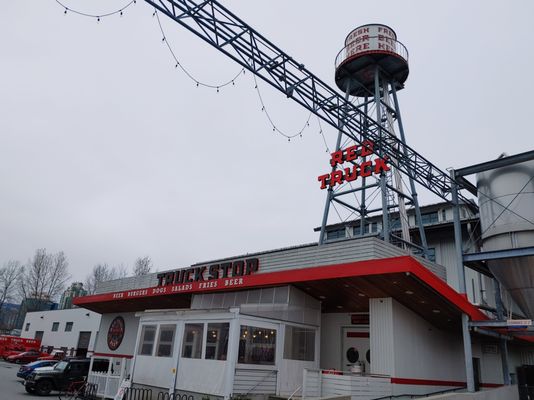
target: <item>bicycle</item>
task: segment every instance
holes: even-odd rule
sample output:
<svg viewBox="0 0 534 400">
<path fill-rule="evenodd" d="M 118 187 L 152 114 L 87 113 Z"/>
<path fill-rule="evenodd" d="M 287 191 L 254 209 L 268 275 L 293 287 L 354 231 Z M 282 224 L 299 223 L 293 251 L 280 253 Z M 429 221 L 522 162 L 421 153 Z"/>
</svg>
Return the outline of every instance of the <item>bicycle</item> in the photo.
<svg viewBox="0 0 534 400">
<path fill-rule="evenodd" d="M 96 399 L 97 389 L 97 385 L 92 383 L 87 382 L 85 379 L 80 381 L 74 381 L 70 383 L 65 391 L 61 391 L 58 395 L 59 400 L 89 399 Z"/>
</svg>

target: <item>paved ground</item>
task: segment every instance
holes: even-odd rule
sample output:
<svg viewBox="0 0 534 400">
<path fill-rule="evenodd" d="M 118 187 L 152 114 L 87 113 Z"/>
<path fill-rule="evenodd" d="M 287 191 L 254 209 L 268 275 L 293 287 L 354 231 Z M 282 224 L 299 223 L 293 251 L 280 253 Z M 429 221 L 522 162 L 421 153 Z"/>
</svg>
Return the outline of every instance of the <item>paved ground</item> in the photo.
<svg viewBox="0 0 534 400">
<path fill-rule="evenodd" d="M 25 390 L 23 385 L 20 383 L 20 379 L 15 376 L 20 366 L 16 364 L 11 364 L 4 361 L 0 361 L 0 400 L 35 400 L 42 399 L 47 400 L 58 399 L 57 395 L 51 395 L 46 397 L 42 397 L 28 394 Z"/>
</svg>

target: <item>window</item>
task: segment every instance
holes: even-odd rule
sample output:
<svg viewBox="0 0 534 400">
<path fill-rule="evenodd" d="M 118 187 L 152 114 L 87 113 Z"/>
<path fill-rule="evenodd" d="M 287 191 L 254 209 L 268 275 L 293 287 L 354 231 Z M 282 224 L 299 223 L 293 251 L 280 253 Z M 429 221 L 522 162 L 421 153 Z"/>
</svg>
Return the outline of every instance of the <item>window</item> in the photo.
<svg viewBox="0 0 534 400">
<path fill-rule="evenodd" d="M 30 325 L 30 323 L 26 323 L 25 330 L 25 331 L 29 331 Z"/>
<path fill-rule="evenodd" d="M 206 346 L 206 350 L 205 359 L 216 360 L 226 360 L 227 358 L 228 343 L 229 333 L 229 323 L 209 323 L 207 329 Z"/>
<path fill-rule="evenodd" d="M 58 331 L 59 327 L 59 322 L 53 322 L 51 331 L 55 332 Z"/>
<path fill-rule="evenodd" d="M 395 218 L 391 218 L 390 223 L 390 229 L 393 230 L 401 229 L 401 223 L 399 217 L 393 217 Z"/>
<path fill-rule="evenodd" d="M 93 359 L 92 370 L 92 371 L 97 372 L 108 372 L 109 365 L 110 361 L 109 359 Z"/>
<path fill-rule="evenodd" d="M 364 225 L 364 229 L 363 234 L 376 233 L 377 231 L 377 225 L 376 223 L 374 224 L 370 222 Z M 353 227 L 353 236 L 359 236 L 360 234 L 360 225 L 357 225 Z"/>
<path fill-rule="evenodd" d="M 139 355 L 143 355 L 152 356 L 154 344 L 156 332 L 156 325 L 143 325 L 139 347 L 138 352 Z"/>
<path fill-rule="evenodd" d="M 159 336 L 156 355 L 159 357 L 172 357 L 174 339 L 176 327 L 176 325 L 161 325 L 160 328 Z"/>
<path fill-rule="evenodd" d="M 428 259 L 433 262 L 436 262 L 436 249 L 434 248 L 428 248 L 427 251 L 428 249 L 427 255 L 428 253 Z"/>
<path fill-rule="evenodd" d="M 196 323 L 194 324 L 185 324 L 183 343 L 182 357 L 187 358 L 193 358 L 200 359 L 202 352 L 202 345 L 204 325 L 203 323 Z"/>
<path fill-rule="evenodd" d="M 276 343 L 276 330 L 251 326 L 243 326 L 242 324 L 240 331 L 240 336 L 238 360 L 239 363 L 249 364 L 270 365 L 274 365 L 275 361 Z"/>
<path fill-rule="evenodd" d="M 421 220 L 423 225 L 428 224 L 438 223 L 438 213 L 437 211 L 435 212 L 421 214 Z"/>
<path fill-rule="evenodd" d="M 345 238 L 345 229 L 344 227 L 339 229 L 327 231 L 327 239 L 329 240 L 334 239 L 338 239 Z"/>
<path fill-rule="evenodd" d="M 315 351 L 315 330 L 311 329 L 292 326 L 286 326 L 284 352 L 284 358 L 287 359 L 307 361 L 314 361 Z"/>
<path fill-rule="evenodd" d="M 36 331 L 34 337 L 34 339 L 42 341 L 44 333 L 44 331 Z"/>
<path fill-rule="evenodd" d="M 73 322 L 67 322 L 65 326 L 65 332 L 69 332 L 72 331 L 73 326 Z"/>
</svg>

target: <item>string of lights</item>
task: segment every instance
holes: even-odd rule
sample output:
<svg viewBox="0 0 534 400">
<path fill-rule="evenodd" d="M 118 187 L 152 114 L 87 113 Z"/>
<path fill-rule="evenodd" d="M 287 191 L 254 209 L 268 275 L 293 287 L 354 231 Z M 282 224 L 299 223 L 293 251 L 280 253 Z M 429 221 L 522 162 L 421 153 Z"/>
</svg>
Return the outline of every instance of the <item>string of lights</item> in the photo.
<svg viewBox="0 0 534 400">
<path fill-rule="evenodd" d="M 326 151 L 328 153 L 330 153 L 330 150 L 323 132 L 323 130 L 320 118 L 318 116 L 317 118 L 319 129 L 319 133 L 322 137 L 323 141 L 325 145 Z"/>
<path fill-rule="evenodd" d="M 298 136 L 301 137 L 304 130 L 309 126 L 309 122 L 312 115 L 311 111 L 302 128 L 296 133 L 291 135 L 286 133 L 282 130 L 277 127 L 270 115 L 266 107 L 261 94 L 256 77 L 257 76 L 253 75 L 255 86 L 256 91 L 262 107 L 262 111 L 264 112 L 268 120 L 272 127 L 273 132 L 276 132 L 285 137 L 290 141 L 293 137 L 294 138 Z"/>
<path fill-rule="evenodd" d="M 214 84 L 203 82 L 195 77 L 179 60 L 176 54 L 168 40 L 157 10 L 154 10 L 153 17 L 156 17 L 158 26 L 162 37 L 162 41 L 166 46 L 172 57 L 175 63 L 175 68 L 180 68 L 183 73 L 198 87 L 204 87 L 214 89 L 218 92 L 223 88 L 230 85 L 234 86 L 237 79 L 246 73 L 245 68 L 241 68 L 237 74 L 227 81 L 219 84 Z M 276 132 L 286 138 L 290 141 L 297 136 L 301 137 L 304 130 L 310 126 L 311 111 L 301 129 L 294 134 L 288 134 L 277 126 L 266 107 L 255 76 L 254 77 L 255 88 L 263 110 L 274 132 Z M 114 11 L 100 14 L 93 14 L 77 10 L 69 7 L 59 0 L 54 1 L 63 8 L 66 15 L 69 12 L 85 17 L 94 18 L 98 21 L 103 18 L 118 14 L 122 16 L 124 11 L 138 0 L 131 0 L 122 7 Z M 322 137 L 327 152 L 330 152 L 323 130 L 320 119 L 318 117 L 319 133 Z"/>
<path fill-rule="evenodd" d="M 236 79 L 245 74 L 245 69 L 243 68 L 234 76 L 229 80 L 223 83 L 219 84 L 210 84 L 202 82 L 195 77 L 182 64 L 178 59 L 168 40 L 159 17 L 159 13 L 155 9 L 153 15 L 157 18 L 158 25 L 162 35 L 162 41 L 166 46 L 175 62 L 175 68 L 180 68 L 185 75 L 196 84 L 197 87 L 201 86 L 207 88 L 216 89 L 218 93 L 220 89 L 231 84 L 231 85 L 235 85 Z"/>
<path fill-rule="evenodd" d="M 122 17 L 124 10 L 125 10 L 132 5 L 135 4 L 137 0 L 131 0 L 126 4 L 122 7 L 114 11 L 100 14 L 93 14 L 73 9 L 67 6 L 59 0 L 55 0 L 57 4 L 64 8 L 64 14 L 67 14 L 69 12 L 82 16 L 91 18 L 95 18 L 99 22 L 102 18 L 107 17 L 118 14 Z"/>
<path fill-rule="evenodd" d="M 162 41 L 166 46 L 175 62 L 175 68 L 179 68 L 183 71 L 185 75 L 195 83 L 197 87 L 201 86 L 217 90 L 218 93 L 221 88 L 230 85 L 235 85 L 236 79 L 245 74 L 245 69 L 243 68 L 231 79 L 223 83 L 215 85 L 216 84 L 209 84 L 202 82 L 186 69 L 178 59 L 174 51 L 167 38 L 157 10 L 154 10 L 153 15 L 156 19 L 162 36 Z M 262 111 L 264 111 L 272 127 L 274 132 L 277 132 L 288 139 L 288 141 L 297 136 L 302 137 L 303 132 L 309 125 L 312 113 L 310 113 L 303 127 L 295 134 L 289 135 L 277 127 L 267 110 L 257 83 L 255 75 L 253 75 L 255 84 L 255 87 L 262 106 Z"/>
</svg>

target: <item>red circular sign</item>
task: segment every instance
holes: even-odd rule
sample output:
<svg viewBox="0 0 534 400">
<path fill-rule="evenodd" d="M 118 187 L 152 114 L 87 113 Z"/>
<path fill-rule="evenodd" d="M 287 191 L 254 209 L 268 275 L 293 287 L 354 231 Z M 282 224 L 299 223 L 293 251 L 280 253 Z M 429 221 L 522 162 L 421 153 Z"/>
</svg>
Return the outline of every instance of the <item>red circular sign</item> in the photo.
<svg viewBox="0 0 534 400">
<path fill-rule="evenodd" d="M 123 317 L 117 316 L 111 323 L 108 331 L 107 338 L 107 343 L 110 350 L 116 350 L 120 345 L 123 339 L 125 330 L 125 323 Z"/>
</svg>

